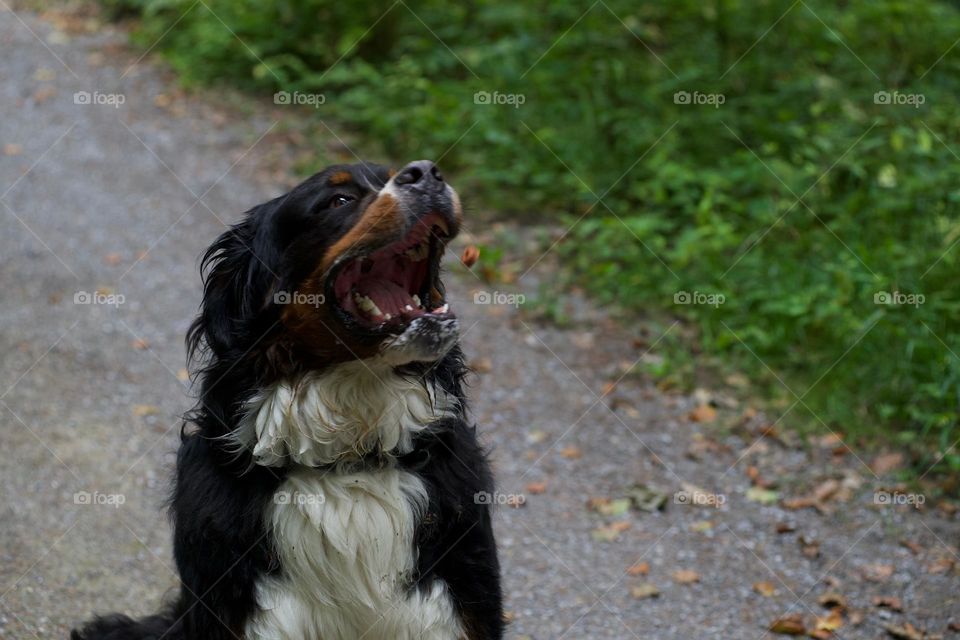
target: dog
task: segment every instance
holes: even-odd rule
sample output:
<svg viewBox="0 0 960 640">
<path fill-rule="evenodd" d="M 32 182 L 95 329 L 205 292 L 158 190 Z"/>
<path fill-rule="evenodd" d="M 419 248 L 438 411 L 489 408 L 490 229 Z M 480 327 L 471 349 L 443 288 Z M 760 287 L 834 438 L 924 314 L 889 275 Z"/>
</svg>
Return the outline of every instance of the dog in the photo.
<svg viewBox="0 0 960 640">
<path fill-rule="evenodd" d="M 458 233 L 462 218 L 460 198 L 431 161 L 415 161 L 395 172 L 371 163 L 330 166 L 282 196 L 255 207 L 214 241 L 203 257 L 204 288 L 200 312 L 186 336 L 189 358 L 201 361 L 199 400 L 183 425 L 170 507 L 174 529 L 174 554 L 181 587 L 161 613 L 138 620 L 119 614 L 97 617 L 71 633 L 72 640 L 407 640 L 485 640 L 502 638 L 504 630 L 500 573 L 489 504 L 494 485 L 486 454 L 468 417 L 464 388 L 465 365 L 458 341 L 458 321 L 447 301 L 440 273 L 445 245 Z"/>
</svg>

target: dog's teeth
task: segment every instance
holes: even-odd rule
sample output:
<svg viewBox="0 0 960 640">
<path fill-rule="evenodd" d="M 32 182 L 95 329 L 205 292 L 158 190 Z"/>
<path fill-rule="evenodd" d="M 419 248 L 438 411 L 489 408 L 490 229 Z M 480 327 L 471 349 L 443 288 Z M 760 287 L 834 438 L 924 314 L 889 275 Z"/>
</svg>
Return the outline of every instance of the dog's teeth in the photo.
<svg viewBox="0 0 960 640">
<path fill-rule="evenodd" d="M 388 313 L 384 315 L 384 319 L 387 321 L 388 321 L 392 319 L 392 314 Z"/>
<path fill-rule="evenodd" d="M 413 311 L 413 309 L 410 304 L 406 305 L 405 304 L 404 310 L 410 312 L 408 311 Z"/>
<path fill-rule="evenodd" d="M 445 304 L 433 310 L 433 313 L 445 313 L 447 312 L 449 308 L 449 304 Z"/>
<path fill-rule="evenodd" d="M 413 301 L 416 305 L 418 307 L 422 307 L 422 304 L 420 299 L 418 295 L 415 294 L 411 296 L 411 297 Z"/>
</svg>

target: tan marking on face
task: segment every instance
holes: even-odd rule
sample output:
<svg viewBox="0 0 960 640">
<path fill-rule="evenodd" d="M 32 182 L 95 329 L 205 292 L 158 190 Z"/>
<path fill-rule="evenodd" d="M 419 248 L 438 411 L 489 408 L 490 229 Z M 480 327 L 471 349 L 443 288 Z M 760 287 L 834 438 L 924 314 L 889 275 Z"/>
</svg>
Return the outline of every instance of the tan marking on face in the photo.
<svg viewBox="0 0 960 640">
<path fill-rule="evenodd" d="M 353 180 L 352 174 L 346 171 L 341 171 L 333 174 L 329 177 L 328 182 L 329 186 L 337 186 L 349 183 Z"/>
<path fill-rule="evenodd" d="M 398 172 L 394 169 L 390 169 L 389 171 L 388 169 L 388 178 L 392 179 L 397 173 Z"/>
<path fill-rule="evenodd" d="M 353 249 L 381 246 L 398 237 L 404 226 L 404 217 L 399 208 L 396 200 L 391 194 L 383 194 L 367 207 L 359 221 L 354 225 L 352 229 L 327 250 L 316 273 L 320 275 L 325 274 L 337 259 L 344 253 Z"/>
</svg>

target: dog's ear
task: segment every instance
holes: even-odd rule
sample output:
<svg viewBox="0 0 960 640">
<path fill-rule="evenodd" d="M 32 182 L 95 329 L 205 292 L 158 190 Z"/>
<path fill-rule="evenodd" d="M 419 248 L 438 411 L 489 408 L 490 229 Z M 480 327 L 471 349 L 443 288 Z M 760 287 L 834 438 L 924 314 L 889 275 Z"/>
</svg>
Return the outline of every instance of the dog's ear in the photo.
<svg viewBox="0 0 960 640">
<path fill-rule="evenodd" d="M 274 204 L 270 202 L 251 209 L 243 221 L 227 229 L 205 252 L 201 262 L 203 277 L 203 298 L 200 312 L 187 333 L 187 353 L 192 360 L 204 347 L 218 358 L 228 357 L 234 350 L 247 348 L 246 343 L 255 327 L 256 316 L 265 308 L 276 279 L 267 263 L 271 257 L 258 252 L 257 229 Z"/>
</svg>

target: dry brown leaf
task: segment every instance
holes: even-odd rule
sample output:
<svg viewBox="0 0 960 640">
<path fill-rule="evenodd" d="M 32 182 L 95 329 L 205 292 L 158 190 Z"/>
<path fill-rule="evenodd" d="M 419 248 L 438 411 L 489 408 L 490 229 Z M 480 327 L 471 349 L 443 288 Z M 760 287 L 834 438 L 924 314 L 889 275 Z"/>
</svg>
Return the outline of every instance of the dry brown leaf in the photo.
<svg viewBox="0 0 960 640">
<path fill-rule="evenodd" d="M 543 494 L 546 490 L 546 482 L 532 482 L 527 484 L 525 488 L 527 493 L 534 495 Z"/>
<path fill-rule="evenodd" d="M 776 532 L 779 534 L 791 533 L 796 531 L 796 525 L 793 523 L 785 522 L 781 522 L 776 525 Z"/>
<path fill-rule="evenodd" d="M 154 415 L 160 413 L 160 409 L 154 405 L 144 404 L 138 404 L 134 405 L 132 411 L 134 416 L 139 417 Z"/>
<path fill-rule="evenodd" d="M 567 459 L 578 459 L 582 457 L 582 452 L 579 447 L 572 445 L 560 449 L 560 455 Z"/>
<path fill-rule="evenodd" d="M 645 599 L 658 597 L 660 593 L 657 587 L 650 583 L 642 583 L 631 588 L 630 595 L 635 599 Z"/>
<path fill-rule="evenodd" d="M 714 421 L 717 415 L 717 410 L 707 404 L 701 404 L 691 411 L 688 417 L 693 422 L 705 423 Z"/>
<path fill-rule="evenodd" d="M 847 605 L 847 599 L 841 594 L 834 591 L 833 591 L 822 594 L 818 599 L 818 603 L 822 606 L 832 609 L 838 608 L 841 609 L 846 609 Z"/>
<path fill-rule="evenodd" d="M 648 575 L 650 568 L 648 562 L 644 561 L 639 561 L 631 565 L 627 570 L 627 574 L 631 576 Z"/>
<path fill-rule="evenodd" d="M 681 569 L 673 573 L 672 576 L 675 581 L 680 584 L 693 584 L 699 582 L 701 577 L 699 573 L 695 571 L 687 569 Z"/>
<path fill-rule="evenodd" d="M 468 368 L 474 372 L 480 374 L 489 373 L 493 368 L 492 362 L 490 358 L 480 357 L 470 361 Z"/>
<path fill-rule="evenodd" d="M 863 577 L 867 580 L 873 582 L 885 582 L 894 574 L 894 566 L 880 563 L 873 563 L 863 567 Z"/>
<path fill-rule="evenodd" d="M 470 268 L 476 263 L 480 256 L 480 251 L 475 245 L 470 245 L 465 248 L 461 257 L 461 260 L 466 267 Z"/>
<path fill-rule="evenodd" d="M 907 622 L 902 626 L 898 626 L 891 623 L 884 626 L 884 628 L 889 635 L 899 640 L 925 640 L 925 633 L 912 625 L 911 623 Z"/>
<path fill-rule="evenodd" d="M 802 635 L 806 633 L 806 628 L 802 618 L 801 614 L 792 614 L 776 619 L 770 626 L 770 632 L 786 635 Z"/>
<path fill-rule="evenodd" d="M 873 471 L 878 475 L 884 475 L 892 471 L 899 469 L 904 463 L 904 454 L 896 452 L 878 455 L 873 461 L 870 466 Z"/>
<path fill-rule="evenodd" d="M 843 621 L 840 608 L 837 608 L 830 611 L 827 616 L 821 617 L 817 617 L 815 627 L 816 630 L 827 631 L 831 632 L 836 630 L 843 626 Z"/>
<path fill-rule="evenodd" d="M 888 608 L 894 611 L 901 612 L 903 611 L 902 601 L 898 597 L 892 596 L 875 596 L 872 600 L 874 606 L 884 608 Z"/>
<path fill-rule="evenodd" d="M 918 543 L 905 539 L 900 541 L 900 545 L 908 549 L 915 555 L 919 555 L 923 551 L 923 547 Z"/>
<path fill-rule="evenodd" d="M 773 597 L 776 593 L 776 589 L 773 583 L 766 581 L 757 582 L 752 585 L 754 591 L 765 597 Z"/>
</svg>

